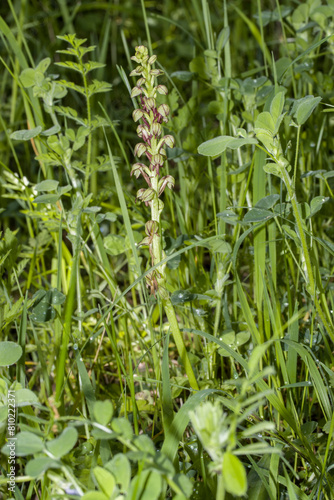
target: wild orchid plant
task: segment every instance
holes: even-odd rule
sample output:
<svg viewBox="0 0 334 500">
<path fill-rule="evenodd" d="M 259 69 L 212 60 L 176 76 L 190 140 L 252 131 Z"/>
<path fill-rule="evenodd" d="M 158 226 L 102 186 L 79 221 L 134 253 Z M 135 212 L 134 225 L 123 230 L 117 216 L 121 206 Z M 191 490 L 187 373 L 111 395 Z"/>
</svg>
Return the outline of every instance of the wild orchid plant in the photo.
<svg viewBox="0 0 334 500">
<path fill-rule="evenodd" d="M 163 132 L 163 124 L 168 122 L 169 108 L 167 104 L 162 104 L 158 106 L 156 100 L 157 94 L 167 95 L 168 91 L 165 85 L 155 85 L 156 77 L 162 75 L 163 71 L 159 69 L 153 69 L 152 66 L 157 59 L 156 55 L 149 56 L 147 47 L 141 45 L 136 47 L 135 56 L 131 57 L 138 65 L 130 74 L 130 76 L 139 76 L 136 86 L 132 89 L 131 98 L 139 97 L 141 106 L 133 111 L 133 118 L 135 122 L 141 121 L 137 128 L 137 134 L 143 140 L 135 146 L 134 154 L 139 158 L 145 154 L 149 161 L 149 166 L 139 162 L 133 165 L 131 172 L 137 178 L 142 174 L 149 187 L 140 189 L 137 193 L 137 198 L 151 208 L 151 217 L 145 226 L 146 236 L 140 245 L 148 245 L 153 269 L 146 277 L 146 282 L 153 295 L 158 294 L 163 304 L 173 335 L 175 343 L 184 366 L 192 388 L 198 391 L 198 385 L 186 351 L 184 341 L 179 328 L 174 308 L 169 296 L 166 286 L 166 263 L 159 265 L 161 261 L 165 259 L 166 255 L 162 248 L 162 244 L 160 218 L 164 205 L 160 197 L 167 186 L 171 190 L 176 183 L 172 175 L 160 176 L 160 172 L 166 159 L 166 146 L 172 148 L 175 141 L 173 136 L 169 135 L 162 136 Z"/>
</svg>

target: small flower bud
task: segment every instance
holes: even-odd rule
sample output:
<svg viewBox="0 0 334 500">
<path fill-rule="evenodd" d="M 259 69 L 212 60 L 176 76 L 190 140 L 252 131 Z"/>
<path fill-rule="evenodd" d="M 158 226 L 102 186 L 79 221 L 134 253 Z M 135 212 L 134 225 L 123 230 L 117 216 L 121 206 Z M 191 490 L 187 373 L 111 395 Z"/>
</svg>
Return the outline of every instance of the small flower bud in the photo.
<svg viewBox="0 0 334 500">
<path fill-rule="evenodd" d="M 144 141 L 147 142 L 150 138 L 151 137 L 150 132 L 148 128 L 144 126 L 141 131 L 141 136 Z"/>
<path fill-rule="evenodd" d="M 163 71 L 159 69 L 154 69 L 150 70 L 150 75 L 155 76 L 156 76 L 156 77 L 164 74 L 164 71 Z"/>
<path fill-rule="evenodd" d="M 168 105 L 166 104 L 161 104 L 157 109 L 158 113 L 164 118 L 168 117 L 170 110 Z"/>
<path fill-rule="evenodd" d="M 168 90 L 166 86 L 162 85 L 158 85 L 156 88 L 157 92 L 162 95 L 166 95 L 168 94 Z"/>
<path fill-rule="evenodd" d="M 145 192 L 145 188 L 142 188 L 137 191 L 136 201 L 139 200 L 141 200 L 141 198 L 144 192 Z"/>
<path fill-rule="evenodd" d="M 160 136 L 162 132 L 162 128 L 160 124 L 156 122 L 152 122 L 154 123 L 151 126 L 151 130 L 152 134 L 156 137 L 158 137 Z"/>
<path fill-rule="evenodd" d="M 139 64 L 141 62 L 140 59 L 137 58 L 137 56 L 132 56 L 130 59 L 138 63 Z"/>
<path fill-rule="evenodd" d="M 146 166 L 142 163 L 135 163 L 132 167 L 130 175 L 132 176 L 133 175 L 137 178 L 139 178 L 140 174 L 144 173 L 143 172 L 143 168 Z"/>
<path fill-rule="evenodd" d="M 150 236 L 154 234 L 157 234 L 159 230 L 159 225 L 157 221 L 149 220 L 145 225 L 145 232 L 147 236 Z"/>
<path fill-rule="evenodd" d="M 156 193 L 154 189 L 150 188 L 146 189 L 140 189 L 137 193 L 137 199 L 138 199 L 146 203 L 152 200 L 156 195 Z"/>
<path fill-rule="evenodd" d="M 167 154 L 164 148 L 161 148 L 159 152 L 159 154 L 163 156 L 163 157 L 167 157 Z"/>
<path fill-rule="evenodd" d="M 145 104 L 148 110 L 152 110 L 155 106 L 155 100 L 152 98 L 147 98 L 145 102 Z"/>
<path fill-rule="evenodd" d="M 142 74 L 142 73 L 144 70 L 144 68 L 140 65 L 141 66 L 137 66 L 133 71 L 132 70 L 129 76 L 136 76 Z"/>
<path fill-rule="evenodd" d="M 158 185 L 159 192 L 159 196 L 162 194 L 166 187 L 170 188 L 168 189 L 173 189 L 175 185 L 175 180 L 172 176 L 168 175 L 161 178 L 161 179 L 159 182 L 159 187 Z"/>
<path fill-rule="evenodd" d="M 157 58 L 157 56 L 155 55 L 153 55 L 149 58 L 148 63 L 149 64 L 151 65 L 154 64 Z"/>
<path fill-rule="evenodd" d="M 144 246 L 142 245 L 150 246 L 150 244 L 151 242 L 149 237 L 145 237 L 142 241 L 138 243 L 138 246 Z"/>
<path fill-rule="evenodd" d="M 145 78 L 142 78 L 138 79 L 137 83 L 137 87 L 141 87 L 146 81 L 146 80 Z"/>
<path fill-rule="evenodd" d="M 166 146 L 167 145 L 169 148 L 173 148 L 175 143 L 175 140 L 173 136 L 171 135 L 167 135 L 163 137 L 162 140 Z"/>
<path fill-rule="evenodd" d="M 137 57 L 138 55 L 142 56 L 143 55 L 147 55 L 148 53 L 148 49 L 144 45 L 140 45 L 135 48 Z"/>
<path fill-rule="evenodd" d="M 140 157 L 141 155 L 147 151 L 147 146 L 143 143 L 137 143 L 134 149 L 134 152 L 135 156 Z"/>
<path fill-rule="evenodd" d="M 144 113 L 143 112 L 141 109 L 135 109 L 132 114 L 133 120 L 136 122 L 141 119 Z"/>
<path fill-rule="evenodd" d="M 131 96 L 132 98 L 137 97 L 137 96 L 142 94 L 142 92 L 143 92 L 141 88 L 137 86 L 136 86 L 132 89 L 131 94 Z"/>
<path fill-rule="evenodd" d="M 137 134 L 141 139 L 142 135 L 142 130 L 144 126 L 145 125 L 140 124 L 140 126 L 139 124 L 136 130 Z"/>
<path fill-rule="evenodd" d="M 158 155 L 153 155 L 151 159 L 151 164 L 154 168 L 157 167 L 161 167 L 163 165 L 164 161 L 164 159 L 162 155 L 160 154 L 156 154 Z"/>
</svg>

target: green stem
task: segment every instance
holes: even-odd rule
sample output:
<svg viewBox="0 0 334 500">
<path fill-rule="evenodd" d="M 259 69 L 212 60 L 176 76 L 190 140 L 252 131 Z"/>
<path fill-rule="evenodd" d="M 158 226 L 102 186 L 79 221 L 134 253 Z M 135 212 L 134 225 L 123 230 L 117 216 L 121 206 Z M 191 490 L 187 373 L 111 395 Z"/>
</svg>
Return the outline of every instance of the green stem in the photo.
<svg viewBox="0 0 334 500">
<path fill-rule="evenodd" d="M 84 192 L 88 194 L 88 190 L 90 175 L 91 152 L 92 146 L 92 134 L 90 133 L 88 134 L 87 153 L 87 167 L 86 165 L 87 171 L 85 177 L 85 181 Z M 87 124 L 89 130 L 91 126 L 91 110 L 90 99 L 89 95 L 87 79 L 84 72 L 85 70 L 82 61 L 80 60 L 82 67 L 82 74 L 85 91 L 86 98 L 87 112 Z"/>
<path fill-rule="evenodd" d="M 165 286 L 165 265 L 161 268 L 158 268 L 159 278 L 157 279 L 160 290 L 160 294 L 165 312 L 168 319 L 175 343 L 180 357 L 185 369 L 191 387 L 195 390 L 199 390 L 198 384 L 189 359 L 181 332 L 178 323 L 174 307 L 168 295 L 166 295 Z M 161 236 L 156 234 L 153 236 L 152 247 L 153 266 L 157 264 L 161 261 L 163 257 L 161 245 Z M 152 219 L 160 224 L 159 202 L 158 195 L 151 201 L 151 215 Z M 157 191 L 158 185 L 158 175 L 152 178 L 152 188 Z"/>
<path fill-rule="evenodd" d="M 316 288 L 310 255 L 307 243 L 305 232 L 303 226 L 301 214 L 300 214 L 294 190 L 292 186 L 290 177 L 284 167 L 282 171 L 283 180 L 287 188 L 294 215 L 303 252 L 307 273 L 309 293 L 314 300 L 317 311 L 328 333 L 334 342 L 334 336 L 333 327 L 330 318 L 329 318 L 328 322 L 320 303 L 316 295 Z"/>
<path fill-rule="evenodd" d="M 189 380 L 190 386 L 195 390 L 200 390 L 188 356 L 185 346 L 182 334 L 181 334 L 173 305 L 169 297 L 166 299 L 162 299 L 162 301 L 166 315 L 168 319 L 175 343 L 182 362 Z"/>
</svg>

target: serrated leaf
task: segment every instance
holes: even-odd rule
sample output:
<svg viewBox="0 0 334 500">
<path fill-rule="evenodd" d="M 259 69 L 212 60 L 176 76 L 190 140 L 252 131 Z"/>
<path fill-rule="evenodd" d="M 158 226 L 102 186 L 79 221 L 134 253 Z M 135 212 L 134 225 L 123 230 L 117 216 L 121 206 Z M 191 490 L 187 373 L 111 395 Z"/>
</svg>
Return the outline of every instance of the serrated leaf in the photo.
<svg viewBox="0 0 334 500">
<path fill-rule="evenodd" d="M 75 83 L 64 80 L 61 80 L 59 83 L 67 88 L 71 89 L 83 95 L 86 95 L 86 91 L 84 87 L 76 84 Z"/>
<path fill-rule="evenodd" d="M 98 93 L 102 93 L 110 91 L 112 87 L 108 82 L 93 80 L 93 81 L 88 87 L 88 92 L 89 96 L 91 96 Z"/>
<path fill-rule="evenodd" d="M 27 141 L 37 136 L 42 132 L 42 126 L 38 126 L 32 129 L 16 131 L 11 134 L 10 133 L 10 138 L 14 140 Z"/>
<path fill-rule="evenodd" d="M 35 185 L 34 189 L 39 192 L 40 191 L 45 191 L 47 192 L 56 190 L 59 184 L 59 182 L 55 180 L 45 180 Z"/>
<path fill-rule="evenodd" d="M 72 61 L 66 61 L 64 62 L 56 62 L 55 65 L 66 68 L 71 69 L 80 73 L 81 75 L 82 73 L 82 68 L 80 64 Z"/>
<path fill-rule="evenodd" d="M 257 144 L 259 142 L 253 138 L 237 138 L 230 136 L 220 136 L 205 142 L 201 144 L 198 148 L 198 153 L 207 156 L 216 156 L 222 153 L 227 149 L 237 149 L 245 145 Z"/>
<path fill-rule="evenodd" d="M 84 69 L 86 74 L 91 71 L 97 69 L 102 68 L 106 66 L 106 64 L 97 62 L 95 61 L 88 61 L 88 62 L 84 64 Z"/>
<path fill-rule="evenodd" d="M 0 366 L 9 366 L 14 364 L 21 358 L 22 354 L 22 349 L 20 345 L 14 342 L 10 341 L 3 341 L 1 342 L 0 343 Z"/>
</svg>

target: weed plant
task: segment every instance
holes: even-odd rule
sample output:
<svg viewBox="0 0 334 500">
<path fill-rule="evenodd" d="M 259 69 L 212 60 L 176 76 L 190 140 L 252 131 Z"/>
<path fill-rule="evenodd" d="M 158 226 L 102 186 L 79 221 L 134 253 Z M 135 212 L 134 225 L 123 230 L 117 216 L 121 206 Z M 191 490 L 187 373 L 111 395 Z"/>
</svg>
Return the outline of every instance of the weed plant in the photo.
<svg viewBox="0 0 334 500">
<path fill-rule="evenodd" d="M 3 498 L 27 499 L 142 500 L 182 499 L 329 500 L 334 498 L 333 463 L 334 458 L 333 193 L 333 139 L 331 114 L 333 110 L 334 5 L 331 0 L 233 2 L 200 0 L 152 2 L 90 3 L 5 1 L 0 7 L 0 60 L 1 64 L 0 123 L 1 234 L 0 249 L 0 493 Z M 8 482 L 11 424 L 15 429 L 15 486 Z M 15 423 L 9 424 L 9 402 L 15 394 Z"/>
</svg>

